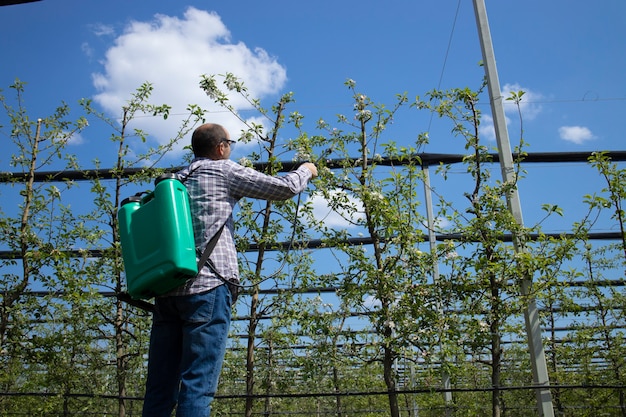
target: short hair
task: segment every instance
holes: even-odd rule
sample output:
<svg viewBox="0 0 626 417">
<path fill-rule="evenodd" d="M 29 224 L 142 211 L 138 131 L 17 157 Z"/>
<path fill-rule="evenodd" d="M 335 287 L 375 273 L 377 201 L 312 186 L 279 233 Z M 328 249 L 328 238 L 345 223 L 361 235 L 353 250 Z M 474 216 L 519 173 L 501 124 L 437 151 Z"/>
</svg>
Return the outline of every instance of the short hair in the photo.
<svg viewBox="0 0 626 417">
<path fill-rule="evenodd" d="M 191 146 L 195 157 L 208 157 L 212 156 L 215 150 L 224 139 L 227 139 L 228 135 L 226 129 L 222 126 L 218 124 L 207 123 L 200 126 L 192 133 Z"/>
</svg>

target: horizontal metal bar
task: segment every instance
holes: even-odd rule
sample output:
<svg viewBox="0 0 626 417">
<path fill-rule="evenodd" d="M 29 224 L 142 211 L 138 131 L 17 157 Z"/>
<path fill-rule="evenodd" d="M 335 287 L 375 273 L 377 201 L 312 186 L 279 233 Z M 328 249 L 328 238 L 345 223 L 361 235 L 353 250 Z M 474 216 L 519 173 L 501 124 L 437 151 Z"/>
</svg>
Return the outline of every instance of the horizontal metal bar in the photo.
<svg viewBox="0 0 626 417">
<path fill-rule="evenodd" d="M 47 171 L 36 172 L 33 178 L 35 182 L 44 182 L 77 181 L 99 179 L 103 180 L 120 178 L 124 178 L 141 173 L 149 173 L 156 170 L 148 168 L 127 168 L 121 171 L 110 169 Z M 375 160 L 376 164 L 382 166 L 399 166 L 414 163 L 422 166 L 461 163 L 468 155 L 458 154 L 424 153 L 417 153 L 408 158 L 381 158 Z M 542 152 L 525 154 L 522 158 L 523 163 L 586 162 L 595 151 L 587 151 L 585 152 Z M 0 172 L 0 183 L 17 182 L 25 181 L 30 175 L 25 172 Z M 344 158 L 342 159 L 326 159 L 326 166 L 332 169 L 336 169 L 346 165 L 354 165 L 361 161 L 357 158 Z M 607 155 L 613 161 L 626 161 L 626 151 L 607 151 Z M 288 172 L 299 166 L 301 162 L 283 161 L 281 172 Z M 267 162 L 253 164 L 255 169 L 262 171 L 267 167 Z M 185 167 L 158 168 L 167 172 L 176 172 Z M 499 154 L 490 152 L 490 157 L 494 163 L 499 162 Z M 519 154 L 513 154 L 514 159 L 518 158 Z"/>
</svg>

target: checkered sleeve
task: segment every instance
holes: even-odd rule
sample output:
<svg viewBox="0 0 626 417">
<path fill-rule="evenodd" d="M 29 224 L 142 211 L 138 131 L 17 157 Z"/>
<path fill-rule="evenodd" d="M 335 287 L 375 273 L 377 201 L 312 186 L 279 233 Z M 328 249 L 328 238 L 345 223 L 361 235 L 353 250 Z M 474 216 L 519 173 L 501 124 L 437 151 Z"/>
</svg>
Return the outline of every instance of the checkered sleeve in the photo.
<svg viewBox="0 0 626 417">
<path fill-rule="evenodd" d="M 304 190 L 312 176 L 311 171 L 305 167 L 301 167 L 285 175 L 279 176 L 270 176 L 249 168 L 237 164 L 231 167 L 232 171 L 229 180 L 232 194 L 240 198 L 244 197 L 268 200 L 286 200 L 296 195 Z"/>
</svg>

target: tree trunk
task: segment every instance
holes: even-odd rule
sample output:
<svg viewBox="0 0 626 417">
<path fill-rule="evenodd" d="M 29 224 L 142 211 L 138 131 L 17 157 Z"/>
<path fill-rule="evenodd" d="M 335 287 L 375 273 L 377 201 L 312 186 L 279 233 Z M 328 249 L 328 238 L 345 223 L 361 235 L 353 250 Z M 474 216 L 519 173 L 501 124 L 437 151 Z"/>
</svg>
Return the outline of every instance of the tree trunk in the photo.
<svg viewBox="0 0 626 417">
<path fill-rule="evenodd" d="M 392 350 L 389 346 L 385 346 L 384 351 L 383 367 L 384 373 L 384 379 L 388 393 L 388 398 L 390 409 L 390 417 L 400 417 L 398 402 L 398 398 L 396 390 L 396 386 L 393 368 L 393 364 L 395 357 Z"/>
<path fill-rule="evenodd" d="M 254 361 L 255 363 L 255 336 L 257 324 L 257 310 L 259 295 L 258 286 L 255 286 L 253 294 L 251 298 L 250 317 L 248 326 L 247 339 L 246 372 L 246 391 L 245 414 L 246 417 L 251 417 L 252 413 L 254 400 L 251 396 L 254 394 L 255 376 Z"/>
</svg>

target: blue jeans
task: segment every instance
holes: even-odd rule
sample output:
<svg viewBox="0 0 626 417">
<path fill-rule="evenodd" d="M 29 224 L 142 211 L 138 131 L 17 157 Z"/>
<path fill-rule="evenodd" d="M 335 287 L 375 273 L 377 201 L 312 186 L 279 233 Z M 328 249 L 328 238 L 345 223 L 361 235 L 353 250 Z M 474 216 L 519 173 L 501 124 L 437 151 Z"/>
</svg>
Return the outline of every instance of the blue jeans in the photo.
<svg viewBox="0 0 626 417">
<path fill-rule="evenodd" d="M 143 417 L 170 417 L 172 411 L 177 404 L 176 417 L 210 417 L 210 404 L 214 398 L 223 361 L 231 317 L 231 296 L 227 285 L 221 285 L 208 292 L 194 295 L 156 298 L 150 341 L 148 371 L 143 409 Z"/>
</svg>

